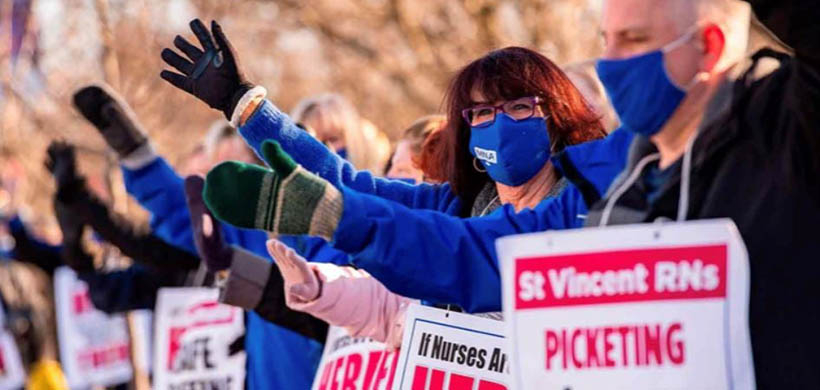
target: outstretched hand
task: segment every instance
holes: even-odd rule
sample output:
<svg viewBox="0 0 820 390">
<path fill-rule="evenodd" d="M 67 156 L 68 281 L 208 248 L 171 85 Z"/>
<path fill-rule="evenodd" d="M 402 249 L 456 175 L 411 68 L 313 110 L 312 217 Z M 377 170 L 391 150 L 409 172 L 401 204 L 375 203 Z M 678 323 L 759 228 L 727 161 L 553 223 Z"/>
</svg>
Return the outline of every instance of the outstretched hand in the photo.
<svg viewBox="0 0 820 390">
<path fill-rule="evenodd" d="M 76 166 L 76 154 L 74 146 L 63 141 L 52 141 L 47 150 L 47 158 L 45 162 L 45 166 L 51 173 L 55 179 L 58 190 L 78 181 L 80 179 L 77 173 Z"/>
<path fill-rule="evenodd" d="M 234 250 L 224 241 L 219 222 L 214 219 L 201 196 L 204 186 L 204 180 L 201 176 L 192 175 L 185 178 L 185 192 L 194 233 L 194 239 L 198 254 L 205 263 L 209 271 L 216 272 L 228 269 L 231 265 Z"/>
<path fill-rule="evenodd" d="M 267 243 L 268 252 L 275 261 L 283 277 L 286 297 L 286 301 L 289 303 L 294 300 L 298 303 L 306 303 L 315 300 L 321 293 L 321 285 L 319 280 L 314 272 L 310 267 L 307 261 L 301 256 L 297 254 L 289 247 L 280 241 L 275 239 L 269 239 Z"/>
<path fill-rule="evenodd" d="M 185 58 L 167 47 L 162 51 L 161 56 L 164 61 L 180 73 L 163 70 L 160 75 L 164 79 L 176 87 L 190 93 L 210 106 L 223 112 L 229 121 L 234 109 L 244 93 L 251 89 L 254 85 L 247 81 L 240 66 L 234 49 L 223 32 L 221 27 L 216 21 L 212 21 L 210 32 L 198 18 L 190 22 L 191 29 L 201 44 L 201 48 L 197 47 L 178 35 L 174 40 L 174 46 L 184 54 Z"/>
</svg>

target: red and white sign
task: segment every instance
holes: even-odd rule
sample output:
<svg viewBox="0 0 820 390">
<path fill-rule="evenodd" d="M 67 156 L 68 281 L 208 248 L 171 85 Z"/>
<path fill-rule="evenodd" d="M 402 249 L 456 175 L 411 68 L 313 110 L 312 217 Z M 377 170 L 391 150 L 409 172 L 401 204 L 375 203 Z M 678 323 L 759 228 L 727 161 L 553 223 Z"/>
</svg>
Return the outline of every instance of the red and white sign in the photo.
<svg viewBox="0 0 820 390">
<path fill-rule="evenodd" d="M 18 389 L 22 388 L 25 382 L 25 372 L 21 362 L 20 354 L 12 334 L 7 331 L 4 308 L 0 304 L 0 390 L 5 390 Z"/>
<path fill-rule="evenodd" d="M 518 389 L 723 389 L 751 389 L 755 387 L 748 327 L 749 268 L 747 251 L 734 224 L 729 219 L 658 225 L 635 225 L 530 234 L 503 238 L 496 242 L 502 266 L 505 316 L 513 353 L 513 373 Z"/>
<path fill-rule="evenodd" d="M 391 390 L 399 351 L 386 349 L 385 345 L 369 338 L 349 336 L 346 330 L 340 327 L 330 326 L 323 354 L 312 388 L 314 390 Z"/>
<path fill-rule="evenodd" d="M 110 316 L 94 308 L 88 294 L 88 287 L 85 282 L 78 279 L 76 273 L 67 267 L 59 267 L 54 274 L 54 290 L 60 360 L 70 388 L 86 388 L 93 385 L 108 386 L 128 382 L 132 376 L 132 370 L 130 354 L 130 340 L 126 320 L 123 315 Z"/>
<path fill-rule="evenodd" d="M 414 304 L 408 308 L 403 337 L 402 352 L 399 359 L 394 386 L 395 390 L 507 390 L 510 383 L 510 360 L 507 353 L 507 346 L 504 335 L 504 324 L 500 321 L 461 313 L 457 313 Z"/>
<path fill-rule="evenodd" d="M 244 334 L 244 314 L 241 308 L 218 303 L 218 288 L 163 288 L 159 290 L 154 316 L 156 320 L 153 369 L 154 373 L 153 390 L 190 389 L 244 389 L 246 356 L 244 350 L 230 354 L 230 345 Z"/>
</svg>

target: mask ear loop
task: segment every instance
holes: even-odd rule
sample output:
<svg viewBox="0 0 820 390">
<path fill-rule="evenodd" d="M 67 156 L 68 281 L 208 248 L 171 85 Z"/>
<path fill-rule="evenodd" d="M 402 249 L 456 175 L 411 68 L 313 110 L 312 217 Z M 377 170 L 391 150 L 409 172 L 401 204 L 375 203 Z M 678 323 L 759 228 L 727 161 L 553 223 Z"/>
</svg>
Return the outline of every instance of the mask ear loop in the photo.
<svg viewBox="0 0 820 390">
<path fill-rule="evenodd" d="M 664 46 L 659 50 L 663 53 L 666 54 L 680 47 L 695 37 L 695 34 L 702 25 L 698 23 L 687 29 L 685 33 L 678 38 Z M 708 72 L 698 71 L 686 85 L 680 88 L 685 91 L 688 91 L 697 84 L 697 82 L 708 78 Z"/>
<path fill-rule="evenodd" d="M 693 38 L 700 27 L 700 24 L 695 24 L 688 28 L 682 35 L 664 46 L 659 50 L 665 54 L 671 51 L 676 49 L 689 41 Z"/>
<path fill-rule="evenodd" d="M 486 173 L 487 172 L 486 169 L 484 169 L 480 168 L 480 164 L 477 162 L 477 158 L 475 157 L 474 156 L 473 162 L 473 166 L 475 170 L 482 173 Z"/>
</svg>

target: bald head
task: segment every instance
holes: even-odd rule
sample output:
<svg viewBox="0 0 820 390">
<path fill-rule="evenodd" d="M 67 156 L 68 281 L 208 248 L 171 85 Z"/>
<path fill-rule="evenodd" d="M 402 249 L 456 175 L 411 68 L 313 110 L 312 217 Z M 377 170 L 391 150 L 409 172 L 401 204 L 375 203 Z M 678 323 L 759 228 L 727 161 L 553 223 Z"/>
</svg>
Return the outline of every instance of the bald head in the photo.
<svg viewBox="0 0 820 390">
<path fill-rule="evenodd" d="M 623 58 L 657 49 L 683 35 L 695 26 L 701 26 L 712 23 L 720 27 L 727 39 L 726 55 L 731 62 L 737 62 L 743 55 L 747 41 L 750 16 L 750 9 L 746 3 L 738 0 L 604 0 L 601 28 L 607 47 L 606 58 Z"/>
</svg>

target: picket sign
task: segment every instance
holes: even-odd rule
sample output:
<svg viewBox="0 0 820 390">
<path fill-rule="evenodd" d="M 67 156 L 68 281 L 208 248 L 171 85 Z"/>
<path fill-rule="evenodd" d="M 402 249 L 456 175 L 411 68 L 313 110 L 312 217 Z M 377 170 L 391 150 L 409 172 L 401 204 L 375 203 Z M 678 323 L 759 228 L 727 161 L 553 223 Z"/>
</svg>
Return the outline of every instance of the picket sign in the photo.
<svg viewBox="0 0 820 390">
<path fill-rule="evenodd" d="M 25 372 L 21 360 L 20 354 L 13 336 L 6 328 L 5 308 L 0 303 L 0 390 L 4 390 L 19 389 L 23 387 L 25 380 Z"/>
<path fill-rule="evenodd" d="M 330 326 L 323 353 L 312 387 L 313 390 L 333 390 L 337 389 L 354 390 L 390 390 L 396 367 L 398 351 L 388 350 L 385 345 L 369 338 L 359 337 L 351 337 L 345 329 L 338 327 Z"/>
<path fill-rule="evenodd" d="M 632 225 L 530 234 L 501 238 L 496 243 L 502 270 L 504 311 L 513 359 L 513 375 L 516 389 L 743 389 L 755 389 L 748 324 L 749 274 L 748 253 L 732 220 L 722 219 L 669 224 Z"/>
<path fill-rule="evenodd" d="M 507 345 L 504 335 L 504 325 L 501 321 L 414 304 L 408 308 L 401 350 L 393 390 L 508 390 L 511 379 L 509 372 L 510 360 L 507 354 Z"/>
<path fill-rule="evenodd" d="M 63 266 L 56 269 L 54 275 L 54 291 L 60 361 L 70 388 L 74 389 L 87 388 L 93 385 L 108 386 L 128 382 L 132 376 L 132 369 L 130 355 L 130 341 L 126 321 L 123 315 L 110 316 L 94 308 L 89 296 L 86 283 L 78 279 L 76 273 L 68 267 Z"/>
<path fill-rule="evenodd" d="M 153 365 L 154 378 L 153 390 L 180 389 L 240 389 L 244 387 L 246 358 L 244 350 L 230 355 L 230 345 L 245 333 L 243 309 L 218 303 L 218 289 L 214 288 L 163 288 L 159 290 L 154 316 L 155 324 L 154 360 Z"/>
</svg>

